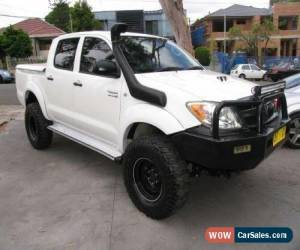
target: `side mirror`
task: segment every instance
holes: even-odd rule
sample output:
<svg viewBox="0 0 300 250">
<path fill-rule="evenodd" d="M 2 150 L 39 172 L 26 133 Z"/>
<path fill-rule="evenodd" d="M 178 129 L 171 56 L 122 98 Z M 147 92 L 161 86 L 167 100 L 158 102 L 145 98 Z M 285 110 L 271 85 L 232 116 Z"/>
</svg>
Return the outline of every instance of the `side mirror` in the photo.
<svg viewBox="0 0 300 250">
<path fill-rule="evenodd" d="M 119 70 L 117 64 L 115 62 L 108 60 L 102 60 L 97 62 L 97 71 L 102 74 L 117 76 L 119 75 Z"/>
</svg>

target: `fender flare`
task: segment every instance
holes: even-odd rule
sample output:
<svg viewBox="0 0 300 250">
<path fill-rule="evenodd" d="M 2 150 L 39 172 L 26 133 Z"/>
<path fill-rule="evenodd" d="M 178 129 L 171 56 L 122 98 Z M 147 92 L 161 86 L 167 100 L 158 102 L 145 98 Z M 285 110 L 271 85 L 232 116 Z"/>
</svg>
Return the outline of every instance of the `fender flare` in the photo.
<svg viewBox="0 0 300 250">
<path fill-rule="evenodd" d="M 300 113 L 300 102 L 299 104 L 295 104 L 288 107 L 288 111 L 289 115 L 292 115 L 296 113 Z"/>
<path fill-rule="evenodd" d="M 148 124 L 155 127 L 160 130 L 167 135 L 173 134 L 184 130 L 183 126 L 174 116 L 164 109 L 154 106 L 147 104 L 139 104 L 125 110 L 120 119 L 120 124 L 121 124 L 120 128 L 119 147 L 122 153 L 124 152 L 126 147 L 125 142 L 127 138 L 128 133 L 133 124 L 139 123 L 143 123 Z"/>
<path fill-rule="evenodd" d="M 30 92 L 34 94 L 37 99 L 43 114 L 45 118 L 49 120 L 49 119 L 46 108 L 45 101 L 45 100 L 42 93 L 38 87 L 34 83 L 30 82 L 27 85 L 25 92 L 24 98 L 24 102 L 26 105 L 26 100 Z"/>
</svg>

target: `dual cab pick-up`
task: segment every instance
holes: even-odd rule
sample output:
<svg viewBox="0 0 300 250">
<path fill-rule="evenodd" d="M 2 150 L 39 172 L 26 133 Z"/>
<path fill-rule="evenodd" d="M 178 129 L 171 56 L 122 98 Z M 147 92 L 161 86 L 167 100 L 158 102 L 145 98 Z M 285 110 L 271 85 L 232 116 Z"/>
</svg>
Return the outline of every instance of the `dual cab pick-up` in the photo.
<svg viewBox="0 0 300 250">
<path fill-rule="evenodd" d="M 47 65 L 18 65 L 16 73 L 17 94 L 20 101 L 26 108 L 25 117 L 25 124 L 29 140 L 35 149 L 46 149 L 51 143 L 53 131 L 92 149 L 112 159 L 124 163 L 124 181 L 129 195 L 136 207 L 150 217 L 156 219 L 161 219 L 169 216 L 186 201 L 191 170 L 200 168 L 215 173 L 226 173 L 254 168 L 268 155 L 285 141 L 289 123 L 284 92 L 284 84 L 275 84 L 262 87 L 243 80 L 207 71 L 192 57 L 174 43 L 164 38 L 141 34 L 126 33 L 127 25 L 117 23 L 110 32 L 88 32 L 68 34 L 54 39 L 49 54 Z"/>
</svg>

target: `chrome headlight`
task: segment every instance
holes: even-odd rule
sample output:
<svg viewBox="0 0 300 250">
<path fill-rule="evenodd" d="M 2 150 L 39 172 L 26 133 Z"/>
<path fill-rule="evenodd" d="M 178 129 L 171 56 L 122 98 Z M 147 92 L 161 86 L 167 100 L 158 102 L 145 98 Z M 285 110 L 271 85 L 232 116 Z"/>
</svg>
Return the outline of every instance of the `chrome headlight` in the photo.
<svg viewBox="0 0 300 250">
<path fill-rule="evenodd" d="M 191 102 L 187 104 L 187 106 L 190 112 L 203 124 L 210 127 L 212 126 L 213 118 L 213 114 L 216 107 L 218 103 L 214 102 Z M 237 129 L 242 127 L 241 124 L 240 120 L 237 114 L 229 107 L 224 107 L 221 111 L 219 118 L 219 128 L 222 129 Z"/>
</svg>

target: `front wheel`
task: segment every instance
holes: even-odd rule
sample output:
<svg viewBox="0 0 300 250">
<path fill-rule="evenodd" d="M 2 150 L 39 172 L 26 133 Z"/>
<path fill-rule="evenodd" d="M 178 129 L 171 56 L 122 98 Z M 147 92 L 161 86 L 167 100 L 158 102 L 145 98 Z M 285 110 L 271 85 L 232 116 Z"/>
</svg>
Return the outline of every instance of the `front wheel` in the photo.
<svg viewBox="0 0 300 250">
<path fill-rule="evenodd" d="M 38 103 L 32 103 L 27 105 L 25 113 L 25 125 L 28 138 L 31 144 L 34 148 L 39 150 L 48 148 L 51 144 L 52 140 L 52 132 L 46 128 L 50 125 L 50 121 L 46 120 L 44 116 Z"/>
<path fill-rule="evenodd" d="M 189 175 L 186 164 L 181 158 L 179 154 L 167 137 L 161 136 L 153 136 L 149 137 L 142 137 L 135 140 L 130 144 L 126 150 L 124 158 L 124 180 L 126 188 L 132 201 L 138 209 L 153 219 L 162 219 L 168 217 L 173 214 L 175 210 L 183 206 L 187 198 L 188 192 Z"/>
<path fill-rule="evenodd" d="M 300 149 L 300 113 L 297 113 L 291 116 L 291 122 L 289 136 L 287 143 L 287 146 L 294 149 Z"/>
</svg>

